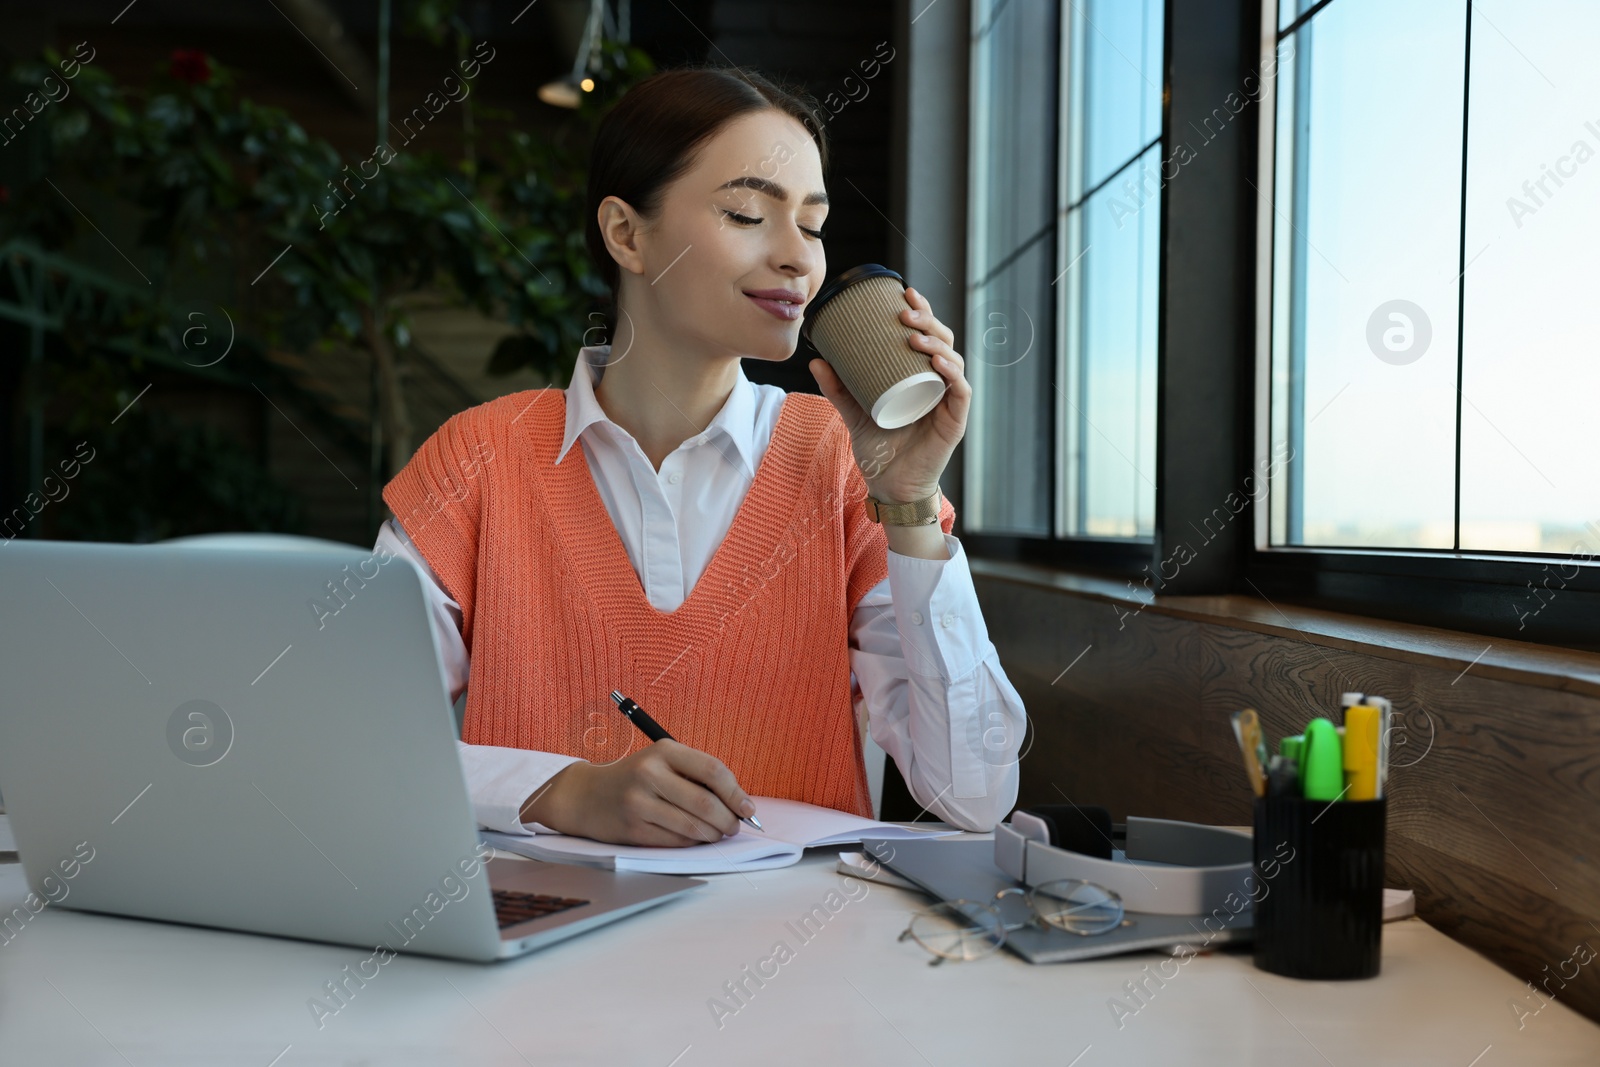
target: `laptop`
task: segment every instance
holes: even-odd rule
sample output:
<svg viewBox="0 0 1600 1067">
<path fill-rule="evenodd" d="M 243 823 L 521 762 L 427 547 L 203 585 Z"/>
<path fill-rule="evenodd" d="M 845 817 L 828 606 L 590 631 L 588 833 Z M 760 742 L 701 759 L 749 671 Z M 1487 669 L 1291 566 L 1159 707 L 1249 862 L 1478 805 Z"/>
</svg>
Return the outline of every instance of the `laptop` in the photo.
<svg viewBox="0 0 1600 1067">
<path fill-rule="evenodd" d="M 475 961 L 516 957 L 677 897 L 703 880 L 496 857 L 480 839 L 457 751 L 455 721 L 418 568 L 409 561 L 327 541 L 278 535 L 215 535 L 153 544 L 112 544 L 14 540 L 0 546 L 0 787 L 31 891 L 56 907 Z"/>
</svg>

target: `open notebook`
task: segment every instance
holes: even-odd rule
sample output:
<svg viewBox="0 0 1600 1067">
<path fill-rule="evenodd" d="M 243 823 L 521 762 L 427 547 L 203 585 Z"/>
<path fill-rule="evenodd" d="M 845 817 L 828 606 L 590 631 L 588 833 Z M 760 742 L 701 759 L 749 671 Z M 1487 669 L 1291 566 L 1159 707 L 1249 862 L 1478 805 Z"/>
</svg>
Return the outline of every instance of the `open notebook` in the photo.
<svg viewBox="0 0 1600 1067">
<path fill-rule="evenodd" d="M 898 840 L 947 836 L 961 831 L 934 827 L 914 828 L 871 820 L 836 810 L 785 799 L 752 797 L 766 833 L 741 825 L 739 833 L 715 843 L 682 847 L 658 847 L 615 845 L 572 836 L 549 834 L 526 836 L 481 830 L 480 837 L 494 847 L 540 860 L 581 864 L 609 869 L 671 874 L 712 874 L 782 867 L 798 863 L 805 848 L 855 844 L 865 838 Z"/>
</svg>

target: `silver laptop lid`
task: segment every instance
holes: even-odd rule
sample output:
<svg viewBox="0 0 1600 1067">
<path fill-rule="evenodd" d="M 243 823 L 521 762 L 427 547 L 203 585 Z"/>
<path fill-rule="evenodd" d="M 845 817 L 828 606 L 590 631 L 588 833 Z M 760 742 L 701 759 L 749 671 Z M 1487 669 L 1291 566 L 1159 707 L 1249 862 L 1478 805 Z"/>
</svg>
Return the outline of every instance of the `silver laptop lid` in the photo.
<svg viewBox="0 0 1600 1067">
<path fill-rule="evenodd" d="M 455 748 L 454 723 L 418 572 L 409 561 L 325 542 L 279 537 L 275 551 L 218 542 L 141 545 L 11 541 L 0 550 L 0 782 L 32 890 L 59 906 L 336 942 L 488 960 L 500 952 L 476 826 Z"/>
</svg>

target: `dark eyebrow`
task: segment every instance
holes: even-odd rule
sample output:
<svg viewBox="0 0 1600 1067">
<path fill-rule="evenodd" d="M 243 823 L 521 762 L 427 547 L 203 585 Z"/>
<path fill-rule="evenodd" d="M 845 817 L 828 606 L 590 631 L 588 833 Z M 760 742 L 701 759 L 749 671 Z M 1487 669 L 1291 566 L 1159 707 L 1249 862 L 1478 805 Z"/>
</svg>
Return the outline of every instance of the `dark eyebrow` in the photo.
<svg viewBox="0 0 1600 1067">
<path fill-rule="evenodd" d="M 731 180 L 718 187 L 718 191 L 730 188 L 748 188 L 758 192 L 764 193 L 781 202 L 788 202 L 788 193 L 785 188 L 767 179 L 756 176 L 745 175 Z M 802 206 L 821 205 L 826 206 L 829 202 L 827 195 L 821 192 L 814 192 L 807 195 L 802 202 Z"/>
</svg>

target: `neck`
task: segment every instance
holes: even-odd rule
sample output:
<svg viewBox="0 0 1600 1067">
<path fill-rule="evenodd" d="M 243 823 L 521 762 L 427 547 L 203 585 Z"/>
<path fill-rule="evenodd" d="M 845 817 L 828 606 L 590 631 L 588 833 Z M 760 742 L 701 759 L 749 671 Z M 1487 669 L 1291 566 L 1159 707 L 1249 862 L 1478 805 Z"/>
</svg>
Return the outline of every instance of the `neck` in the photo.
<svg viewBox="0 0 1600 1067">
<path fill-rule="evenodd" d="M 737 380 L 739 356 L 710 356 L 689 346 L 650 340 L 663 337 L 659 331 L 641 328 L 631 335 L 624 324 L 613 341 L 611 360 L 593 392 L 605 415 L 634 438 L 656 470 L 687 439 L 704 431 L 727 401 Z"/>
</svg>

